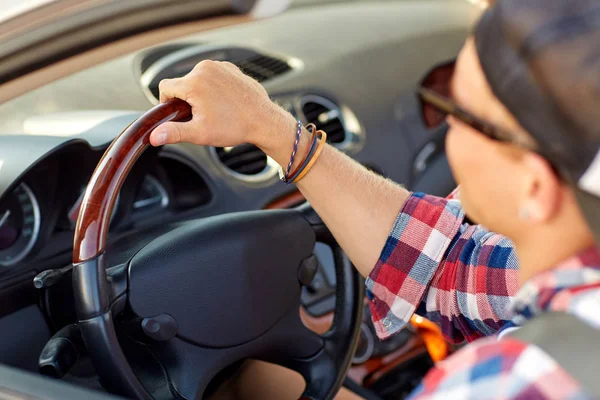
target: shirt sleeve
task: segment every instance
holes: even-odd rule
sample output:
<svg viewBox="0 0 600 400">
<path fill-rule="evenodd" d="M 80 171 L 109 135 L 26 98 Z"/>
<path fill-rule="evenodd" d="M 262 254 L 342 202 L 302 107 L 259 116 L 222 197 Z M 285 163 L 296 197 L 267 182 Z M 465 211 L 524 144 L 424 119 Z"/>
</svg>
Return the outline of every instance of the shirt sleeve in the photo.
<svg viewBox="0 0 600 400">
<path fill-rule="evenodd" d="M 464 214 L 459 200 L 447 199 L 414 192 L 408 199 L 399 214 L 376 265 L 366 281 L 367 295 L 370 299 L 370 309 L 378 337 L 384 339 L 400 331 L 408 322 L 415 312 L 439 324 L 446 339 L 456 343 L 493 334 L 510 319 L 509 303 L 518 290 L 518 266 L 513 244 L 504 236 L 492 233 L 479 225 L 464 224 Z"/>
<path fill-rule="evenodd" d="M 466 399 L 505 399 L 509 400 L 534 399 L 591 399 L 579 384 L 549 356 L 539 348 L 514 339 L 505 339 L 499 340 L 495 337 L 490 337 L 468 345 L 445 360 L 438 363 L 430 370 L 421 383 L 409 396 L 409 400 Z"/>
</svg>

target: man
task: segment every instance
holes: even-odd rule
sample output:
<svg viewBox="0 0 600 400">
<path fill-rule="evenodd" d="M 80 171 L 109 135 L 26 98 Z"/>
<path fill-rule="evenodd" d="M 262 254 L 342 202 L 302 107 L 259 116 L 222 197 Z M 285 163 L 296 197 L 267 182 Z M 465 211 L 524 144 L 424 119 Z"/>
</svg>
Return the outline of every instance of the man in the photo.
<svg viewBox="0 0 600 400">
<path fill-rule="evenodd" d="M 597 122 L 600 99 L 600 3 L 596 0 L 501 0 L 486 12 L 458 58 L 452 84 L 452 101 L 426 89 L 419 92 L 424 103 L 450 114 L 446 149 L 452 171 L 461 187 L 461 203 L 414 193 L 371 173 L 328 145 L 297 186 L 328 226 L 355 265 L 366 278 L 376 331 L 382 339 L 400 330 L 415 311 L 439 323 L 448 339 L 457 342 L 492 335 L 508 326 L 521 325 L 553 310 L 572 314 L 589 325 L 600 328 L 600 252 L 598 246 L 600 198 L 600 126 Z M 254 143 L 284 167 L 289 163 L 296 123 L 292 117 L 270 102 L 264 89 L 228 63 L 202 62 L 186 77 L 160 82 L 161 101 L 177 96 L 192 105 L 194 118 L 186 123 L 164 123 L 150 136 L 153 145 L 186 141 L 204 145 L 231 146 L 246 142 Z M 414 394 L 416 398 L 587 398 L 591 393 L 541 348 L 507 335 L 477 340 L 434 368 Z M 300 136 L 298 155 L 310 154 L 309 133 Z M 293 387 L 291 380 L 278 387 L 280 399 L 299 395 L 283 389 Z M 463 225 L 464 212 L 482 225 Z M 241 393 L 255 393 L 250 386 L 239 389 Z M 294 162 L 292 171 L 303 162 L 299 159 Z"/>
</svg>

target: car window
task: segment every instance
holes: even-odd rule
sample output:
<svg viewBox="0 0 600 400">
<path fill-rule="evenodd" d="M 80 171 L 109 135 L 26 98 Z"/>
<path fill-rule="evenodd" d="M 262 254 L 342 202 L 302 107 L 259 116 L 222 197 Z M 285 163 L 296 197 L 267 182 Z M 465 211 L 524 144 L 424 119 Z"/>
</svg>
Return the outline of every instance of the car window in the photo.
<svg viewBox="0 0 600 400">
<path fill-rule="evenodd" d="M 0 0 L 0 21 L 4 21 L 14 16 L 32 9 L 38 6 L 55 1 L 56 0 L 21 0 L 17 1 L 13 0 Z"/>
</svg>

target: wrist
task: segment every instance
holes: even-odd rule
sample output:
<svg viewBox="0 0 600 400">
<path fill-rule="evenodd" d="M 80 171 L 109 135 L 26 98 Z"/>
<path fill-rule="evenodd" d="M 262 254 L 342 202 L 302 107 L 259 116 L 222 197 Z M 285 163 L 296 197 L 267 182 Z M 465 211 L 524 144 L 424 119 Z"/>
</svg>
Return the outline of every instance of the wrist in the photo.
<svg viewBox="0 0 600 400">
<path fill-rule="evenodd" d="M 274 105 L 274 109 L 265 120 L 266 121 L 257 135 L 253 143 L 282 166 L 286 167 L 289 161 L 296 136 L 298 122 L 290 113 L 278 106 Z M 303 128 L 298 148 L 298 153 L 302 153 L 304 147 L 307 143 L 306 130 Z"/>
</svg>

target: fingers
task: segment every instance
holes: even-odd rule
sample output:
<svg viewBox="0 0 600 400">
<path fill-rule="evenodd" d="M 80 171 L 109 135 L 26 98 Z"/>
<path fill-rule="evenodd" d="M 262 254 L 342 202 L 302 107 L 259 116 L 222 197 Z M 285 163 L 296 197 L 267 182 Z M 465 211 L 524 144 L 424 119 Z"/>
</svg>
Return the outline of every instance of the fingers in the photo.
<svg viewBox="0 0 600 400">
<path fill-rule="evenodd" d="M 186 81 L 184 76 L 183 78 L 165 79 L 161 80 L 159 83 L 160 101 L 161 103 L 173 98 L 178 98 L 182 100 L 186 101 L 189 93 L 189 85 Z"/>
<path fill-rule="evenodd" d="M 219 62 L 220 65 L 229 70 L 236 73 L 240 73 L 241 71 L 239 67 L 232 63 L 227 61 L 222 61 L 224 62 Z"/>
<path fill-rule="evenodd" d="M 183 77 L 163 80 L 159 83 L 160 103 L 176 98 L 186 101 L 192 108 L 193 116 L 191 121 L 183 123 L 171 122 L 165 123 L 157 127 L 150 135 L 150 143 L 154 146 L 182 142 L 187 142 L 203 145 L 218 145 L 231 146 L 247 141 L 248 133 L 248 114 L 245 110 L 252 107 L 262 110 L 261 104 L 270 104 L 270 99 L 262 86 L 242 73 L 238 67 L 231 63 L 206 60 L 197 64 L 192 71 Z"/>
<path fill-rule="evenodd" d="M 195 86 L 194 80 L 207 71 L 209 74 L 216 75 L 219 70 L 231 73 L 243 74 L 237 66 L 229 62 L 223 62 L 206 60 L 197 64 L 192 72 L 180 78 L 164 79 L 159 82 L 160 102 L 164 102 L 173 98 L 178 98 L 187 102 L 191 88 Z"/>
<path fill-rule="evenodd" d="M 194 130 L 190 122 L 166 122 L 157 127 L 150 135 L 150 143 L 154 146 L 160 146 L 165 144 L 169 144 L 183 142 L 192 142 Z"/>
</svg>

